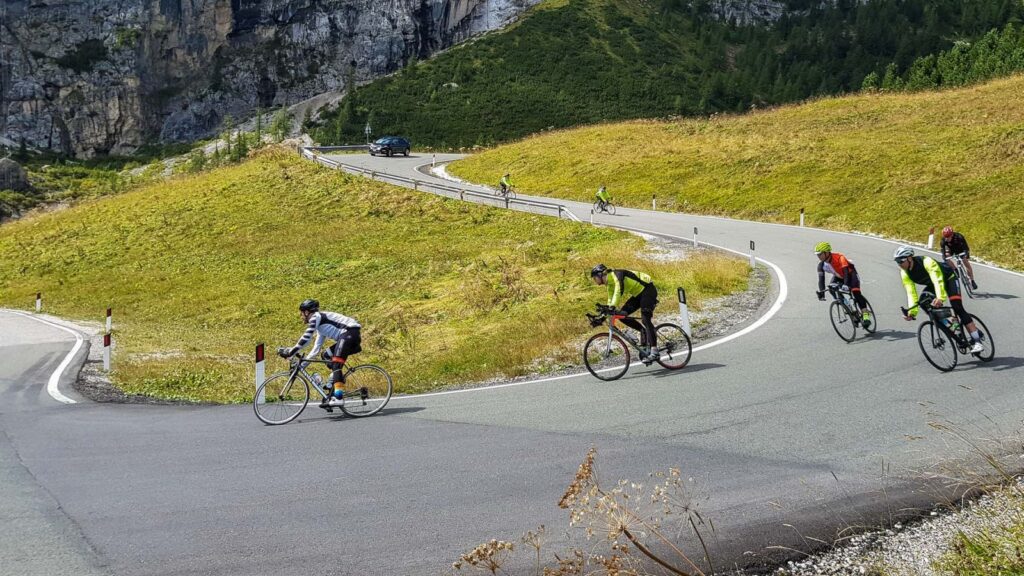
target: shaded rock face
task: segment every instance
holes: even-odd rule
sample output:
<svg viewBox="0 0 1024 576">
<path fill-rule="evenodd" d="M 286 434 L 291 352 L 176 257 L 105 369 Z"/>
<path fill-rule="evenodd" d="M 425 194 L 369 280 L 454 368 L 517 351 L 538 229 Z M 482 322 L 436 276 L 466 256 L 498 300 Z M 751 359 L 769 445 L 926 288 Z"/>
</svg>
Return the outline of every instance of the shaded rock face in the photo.
<svg viewBox="0 0 1024 576">
<path fill-rule="evenodd" d="M 8 158 L 0 159 L 0 190 L 12 190 L 18 192 L 23 192 L 30 191 L 31 187 L 24 169 L 16 162 Z"/>
<path fill-rule="evenodd" d="M 349 77 L 357 84 L 393 72 L 415 58 L 423 58 L 474 35 L 504 26 L 538 0 L 165 0 L 0 0 L 0 135 L 16 142 L 24 138 L 29 146 L 86 157 L 98 154 L 129 154 L 147 141 L 190 141 L 216 132 L 226 115 L 244 119 L 260 108 L 291 104 L 324 92 L 345 90 Z"/>
</svg>

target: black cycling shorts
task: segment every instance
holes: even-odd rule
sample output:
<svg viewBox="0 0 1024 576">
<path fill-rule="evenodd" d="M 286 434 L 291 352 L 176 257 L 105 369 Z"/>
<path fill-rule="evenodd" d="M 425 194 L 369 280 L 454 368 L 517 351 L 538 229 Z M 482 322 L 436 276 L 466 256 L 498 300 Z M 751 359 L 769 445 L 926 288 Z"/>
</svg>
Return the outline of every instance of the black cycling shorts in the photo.
<svg viewBox="0 0 1024 576">
<path fill-rule="evenodd" d="M 335 357 L 346 359 L 351 355 L 355 354 L 361 351 L 361 338 L 360 329 L 350 329 L 345 331 L 337 342 L 329 349 L 324 351 L 323 355 L 323 359 L 330 360 Z M 340 364 L 332 363 L 328 365 L 332 369 L 336 369 L 340 368 Z"/>
<path fill-rule="evenodd" d="M 646 287 L 642 292 L 626 301 L 621 308 L 622 312 L 628 315 L 639 309 L 643 315 L 649 316 L 653 314 L 658 303 L 656 287 L 652 284 Z"/>
</svg>

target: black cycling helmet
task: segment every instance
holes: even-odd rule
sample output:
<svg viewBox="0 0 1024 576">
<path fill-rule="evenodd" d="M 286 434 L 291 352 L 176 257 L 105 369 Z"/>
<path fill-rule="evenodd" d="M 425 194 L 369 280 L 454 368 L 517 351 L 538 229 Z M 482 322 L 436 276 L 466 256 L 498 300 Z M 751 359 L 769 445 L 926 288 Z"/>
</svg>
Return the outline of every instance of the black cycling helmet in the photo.
<svg viewBox="0 0 1024 576">
<path fill-rule="evenodd" d="M 319 302 L 314 299 L 306 299 L 299 304 L 299 310 L 303 312 L 315 312 L 319 310 Z"/>
<path fill-rule="evenodd" d="M 592 278 L 600 276 L 604 276 L 609 270 L 604 264 L 599 264 L 593 267 L 590 274 Z"/>
</svg>

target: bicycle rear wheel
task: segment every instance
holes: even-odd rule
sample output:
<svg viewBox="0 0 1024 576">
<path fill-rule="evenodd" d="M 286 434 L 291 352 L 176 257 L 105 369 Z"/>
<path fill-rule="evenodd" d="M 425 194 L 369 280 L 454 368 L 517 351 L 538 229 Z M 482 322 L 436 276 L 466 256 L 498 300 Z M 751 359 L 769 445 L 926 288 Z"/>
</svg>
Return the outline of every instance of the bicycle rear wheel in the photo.
<svg viewBox="0 0 1024 576">
<path fill-rule="evenodd" d="M 867 311 L 869 312 L 871 321 L 870 327 L 864 327 L 865 331 L 869 334 L 874 334 L 877 330 L 877 318 L 875 314 L 872 306 L 870 302 L 865 299 L 865 301 L 867 304 Z M 863 328 L 863 320 L 861 324 Z"/>
<path fill-rule="evenodd" d="M 834 329 L 841 339 L 847 342 L 852 342 L 856 335 L 856 327 L 847 308 L 838 301 L 833 301 L 830 307 L 830 319 Z"/>
<path fill-rule="evenodd" d="M 393 390 L 393 384 L 390 376 L 382 367 L 367 364 L 354 367 L 345 377 L 344 402 L 341 406 L 341 410 L 347 415 L 354 417 L 361 417 L 370 416 L 381 411 L 391 398 Z"/>
<path fill-rule="evenodd" d="M 300 376 L 293 378 L 291 372 L 280 372 L 269 377 L 259 387 L 253 402 L 254 411 L 258 419 L 269 425 L 278 425 L 287 423 L 295 419 L 304 409 L 308 402 L 310 393 L 306 380 Z"/>
<path fill-rule="evenodd" d="M 680 326 L 669 323 L 665 323 L 656 326 L 657 348 L 659 355 L 657 362 L 665 368 L 675 370 L 686 366 L 691 357 L 692 348 L 690 339 Z"/>
<path fill-rule="evenodd" d="M 991 361 L 994 357 L 994 351 L 995 351 L 993 338 L 986 325 L 976 316 L 972 314 L 970 315 L 980 332 L 981 332 L 982 338 L 981 342 L 984 347 L 983 351 L 974 355 L 980 360 L 984 362 Z"/>
<path fill-rule="evenodd" d="M 941 371 L 948 372 L 956 367 L 958 360 L 956 345 L 942 330 L 931 321 L 926 321 L 921 324 L 918 331 L 918 337 L 919 345 L 928 362 Z"/>
<path fill-rule="evenodd" d="M 628 369 L 630 361 L 630 356 L 628 348 L 624 341 L 617 335 L 612 335 L 609 339 L 609 334 L 606 332 L 593 335 L 584 346 L 584 362 L 589 372 L 600 380 L 611 381 L 622 377 Z"/>
</svg>

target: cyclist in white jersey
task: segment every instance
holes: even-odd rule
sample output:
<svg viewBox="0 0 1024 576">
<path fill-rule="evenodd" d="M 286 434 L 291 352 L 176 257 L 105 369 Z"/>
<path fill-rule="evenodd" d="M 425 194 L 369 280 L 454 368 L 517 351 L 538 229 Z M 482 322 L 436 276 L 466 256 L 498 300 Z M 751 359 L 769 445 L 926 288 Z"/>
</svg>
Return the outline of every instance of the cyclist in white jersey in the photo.
<svg viewBox="0 0 1024 576">
<path fill-rule="evenodd" d="M 308 344 L 315 334 L 315 340 L 307 358 L 313 358 L 319 353 L 326 340 L 331 340 L 336 343 L 323 351 L 322 359 L 329 361 L 328 366 L 332 371 L 331 387 L 336 391 L 330 395 L 330 400 L 323 400 L 322 406 L 327 407 L 341 404 L 340 394 L 342 379 L 341 369 L 349 356 L 361 351 L 361 326 L 355 319 L 333 312 L 319 310 L 319 301 L 308 299 L 299 304 L 300 315 L 307 324 L 306 330 L 294 346 L 290 348 L 278 348 L 278 354 L 285 359 L 291 357 Z"/>
</svg>

